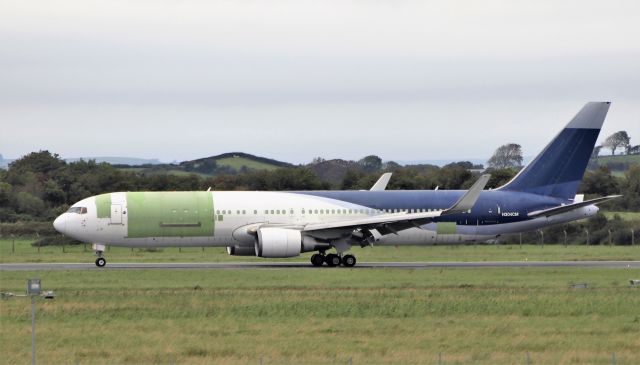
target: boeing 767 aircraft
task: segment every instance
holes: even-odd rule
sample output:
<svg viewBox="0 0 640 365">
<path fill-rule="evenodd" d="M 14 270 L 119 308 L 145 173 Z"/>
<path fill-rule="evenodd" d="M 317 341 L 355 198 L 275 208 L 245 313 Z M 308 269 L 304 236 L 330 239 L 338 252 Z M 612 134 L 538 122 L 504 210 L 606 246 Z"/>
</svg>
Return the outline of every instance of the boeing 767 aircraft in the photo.
<svg viewBox="0 0 640 365">
<path fill-rule="evenodd" d="M 489 240 L 504 234 L 535 230 L 592 216 L 598 211 L 596 204 L 618 197 L 611 196 L 585 201 L 576 194 L 609 107 L 610 102 L 591 102 L 586 104 L 566 126 L 540 153 L 537 157 L 504 186 L 483 192 L 490 175 L 482 175 L 468 191 L 450 190 L 385 191 L 389 177 L 386 173 L 370 191 L 297 191 L 275 192 L 214 191 L 156 192 L 115 192 L 82 199 L 54 221 L 55 229 L 69 237 L 92 244 L 98 257 L 95 262 L 100 268 L 105 265 L 104 250 L 107 245 L 131 247 L 206 246 L 226 247 L 230 255 L 281 258 L 295 257 L 306 252 L 317 252 L 310 257 L 313 266 L 355 266 L 356 257 L 348 253 L 353 246 L 454 244 Z"/>
</svg>

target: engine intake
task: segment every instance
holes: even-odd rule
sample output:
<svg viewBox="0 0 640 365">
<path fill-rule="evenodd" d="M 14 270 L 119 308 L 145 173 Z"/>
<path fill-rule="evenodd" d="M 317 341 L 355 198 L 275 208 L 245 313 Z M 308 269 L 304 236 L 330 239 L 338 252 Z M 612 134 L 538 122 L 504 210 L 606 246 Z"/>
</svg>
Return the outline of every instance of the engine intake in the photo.
<svg viewBox="0 0 640 365">
<path fill-rule="evenodd" d="M 299 256 L 303 250 L 302 237 L 301 232 L 298 230 L 272 227 L 258 228 L 258 238 L 255 244 L 255 255 L 266 258 L 286 258 Z"/>
</svg>

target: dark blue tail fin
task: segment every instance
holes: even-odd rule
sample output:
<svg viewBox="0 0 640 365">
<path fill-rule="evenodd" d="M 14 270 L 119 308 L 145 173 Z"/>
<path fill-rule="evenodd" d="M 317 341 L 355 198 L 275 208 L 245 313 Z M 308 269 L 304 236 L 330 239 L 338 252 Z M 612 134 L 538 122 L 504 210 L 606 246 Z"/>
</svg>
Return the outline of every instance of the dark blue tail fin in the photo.
<svg viewBox="0 0 640 365">
<path fill-rule="evenodd" d="M 499 188 L 500 190 L 516 191 L 556 197 L 569 200 L 574 198 L 583 176 L 611 102 L 588 102 L 569 123 L 543 150 L 536 158 L 523 169 L 507 184 Z"/>
</svg>

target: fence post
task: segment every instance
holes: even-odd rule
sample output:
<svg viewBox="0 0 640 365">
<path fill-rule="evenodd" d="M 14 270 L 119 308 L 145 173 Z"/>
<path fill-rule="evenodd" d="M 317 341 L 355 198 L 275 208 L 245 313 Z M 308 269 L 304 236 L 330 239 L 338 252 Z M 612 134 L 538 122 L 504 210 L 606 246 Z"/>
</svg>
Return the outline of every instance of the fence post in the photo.
<svg viewBox="0 0 640 365">
<path fill-rule="evenodd" d="M 63 241 L 62 248 L 62 252 L 65 253 L 66 253 L 65 248 L 65 244 Z"/>
<path fill-rule="evenodd" d="M 608 230 L 608 234 L 609 244 L 611 247 L 612 243 L 611 230 L 609 229 Z"/>
<path fill-rule="evenodd" d="M 519 239 L 520 249 L 522 245 L 522 233 L 519 233 Z"/>
<path fill-rule="evenodd" d="M 634 231 L 635 230 L 631 229 L 631 242 L 632 246 L 635 244 L 634 239 Z"/>
<path fill-rule="evenodd" d="M 442 365 L 443 364 L 442 361 L 442 352 L 439 352 L 438 357 L 438 365 Z"/>
<path fill-rule="evenodd" d="M 531 365 L 531 361 L 530 357 L 529 352 L 526 352 L 526 363 L 527 365 Z"/>
<path fill-rule="evenodd" d="M 11 238 L 12 236 L 12 254 L 16 253 L 15 252 L 15 237 L 12 233 Z"/>
<path fill-rule="evenodd" d="M 590 245 L 589 238 L 589 230 L 587 229 L 585 229 L 586 235 L 586 244 L 589 245 Z"/>
<path fill-rule="evenodd" d="M 179 247 L 179 251 L 181 254 L 182 250 L 182 247 Z"/>
<path fill-rule="evenodd" d="M 567 244 L 567 233 L 566 228 L 564 231 L 563 229 L 564 237 L 564 245 L 566 248 Z"/>
<path fill-rule="evenodd" d="M 611 358 L 611 363 L 612 365 L 616 365 L 616 359 L 615 352 L 613 352 Z"/>
<path fill-rule="evenodd" d="M 87 247 L 86 243 L 83 244 L 84 248 L 83 246 L 83 251 L 86 252 L 87 251 Z"/>
</svg>

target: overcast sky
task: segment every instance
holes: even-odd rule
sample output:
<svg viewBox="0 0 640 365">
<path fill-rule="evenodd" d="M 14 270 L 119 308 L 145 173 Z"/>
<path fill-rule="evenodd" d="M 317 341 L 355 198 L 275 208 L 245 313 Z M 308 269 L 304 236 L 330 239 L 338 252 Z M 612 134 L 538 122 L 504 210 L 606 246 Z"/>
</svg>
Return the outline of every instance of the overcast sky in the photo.
<svg viewBox="0 0 640 365">
<path fill-rule="evenodd" d="M 127 156 L 181 161 L 238 150 L 296 163 L 307 162 L 314 157 L 355 159 L 374 153 L 387 160 L 488 158 L 497 146 L 509 142 L 521 143 L 525 155 L 535 155 L 587 101 L 613 101 L 600 139 L 618 130 L 628 130 L 634 144 L 640 144 L 640 2 L 636 1 L 292 1 L 158 1 L 106 0 L 32 1 L 0 1 L 0 153 L 11 159 L 43 148 L 67 157 L 92 156 Z"/>
</svg>

